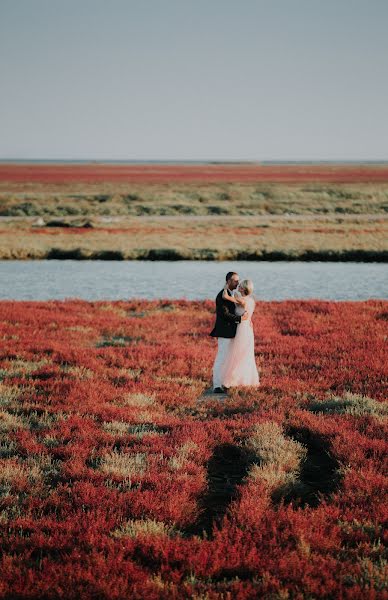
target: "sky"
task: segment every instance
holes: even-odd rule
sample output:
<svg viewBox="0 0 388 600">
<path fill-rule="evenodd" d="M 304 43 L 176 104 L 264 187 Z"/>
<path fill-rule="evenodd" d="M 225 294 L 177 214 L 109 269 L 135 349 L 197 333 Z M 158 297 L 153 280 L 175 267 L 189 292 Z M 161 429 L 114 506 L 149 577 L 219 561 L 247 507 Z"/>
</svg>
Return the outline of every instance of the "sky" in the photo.
<svg viewBox="0 0 388 600">
<path fill-rule="evenodd" d="M 388 0 L 12 0 L 0 0 L 0 159 L 225 160 L 388 160 Z"/>
</svg>

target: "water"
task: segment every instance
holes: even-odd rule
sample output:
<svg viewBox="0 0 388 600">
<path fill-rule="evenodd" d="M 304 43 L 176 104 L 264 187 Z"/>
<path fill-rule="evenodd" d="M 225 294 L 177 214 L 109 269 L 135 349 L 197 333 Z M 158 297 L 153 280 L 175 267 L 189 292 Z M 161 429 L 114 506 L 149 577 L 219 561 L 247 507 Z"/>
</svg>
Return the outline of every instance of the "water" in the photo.
<svg viewBox="0 0 388 600">
<path fill-rule="evenodd" d="M 273 300 L 317 298 L 331 300 L 345 300 L 388 299 L 388 265 L 379 263 L 271 262 L 250 262 L 154 261 L 60 261 L 54 260 L 24 261 L 2 260 L 0 264 L 0 299 L 29 300 L 40 300 L 74 298 L 89 300 L 108 300 L 138 298 L 151 299 L 164 298 L 213 299 L 223 285 L 226 272 L 230 270 L 238 271 L 240 278 L 251 278 L 254 283 L 256 297 L 260 300 Z"/>
</svg>

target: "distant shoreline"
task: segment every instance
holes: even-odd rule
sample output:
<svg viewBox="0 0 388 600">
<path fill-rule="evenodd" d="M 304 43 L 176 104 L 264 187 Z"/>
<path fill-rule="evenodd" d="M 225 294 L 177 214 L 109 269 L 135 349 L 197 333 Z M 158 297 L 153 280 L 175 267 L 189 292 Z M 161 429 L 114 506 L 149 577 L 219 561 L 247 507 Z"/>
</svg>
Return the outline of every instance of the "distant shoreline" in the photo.
<svg viewBox="0 0 388 600">
<path fill-rule="evenodd" d="M 41 260 L 112 261 L 126 261 L 130 262 L 143 261 L 157 262 L 164 261 L 172 262 L 181 261 L 197 261 L 214 262 L 229 261 L 238 262 L 242 261 L 257 262 L 334 262 L 388 263 L 388 250 L 369 250 L 365 249 L 345 250 L 305 250 L 290 252 L 283 250 L 266 251 L 262 250 L 253 251 L 249 249 L 233 250 L 227 249 L 220 251 L 213 249 L 200 249 L 184 251 L 173 248 L 161 248 L 135 249 L 128 251 L 113 249 L 102 249 L 90 250 L 79 247 L 70 248 L 53 247 L 41 252 L 26 247 L 25 252 L 0 252 L 0 260 L 18 260 L 22 261 Z"/>
<path fill-rule="evenodd" d="M 20 159 L 12 158 L 0 158 L 0 164 L 26 164 L 49 164 L 71 164 L 114 165 L 116 164 L 125 165 L 222 165 L 311 165 L 315 166 L 322 165 L 388 165 L 388 160 L 375 160 L 371 159 L 361 160 L 279 160 L 240 160 L 236 159 L 232 160 L 191 160 L 169 159 L 164 160 L 152 159 L 148 160 L 124 159 L 95 159 L 91 158 L 85 159 L 78 159 L 68 158 L 52 159 L 44 158 L 34 159 L 24 158 Z"/>
<path fill-rule="evenodd" d="M 275 182 L 292 184 L 308 182 L 353 183 L 388 183 L 388 163 L 316 163 L 228 162 L 178 162 L 100 162 L 96 161 L 52 162 L 23 162 L 0 161 L 0 182 L 25 184 L 38 183 L 48 184 L 75 183 L 100 183 L 104 182 L 123 183 L 161 183 L 165 184 L 180 183 L 229 183 L 233 182 L 246 183 Z"/>
<path fill-rule="evenodd" d="M 91 166 L 75 165 L 43 166 L 0 166 L 0 194 L 1 206 L 0 257 L 4 259 L 143 260 L 177 260 L 326 261 L 388 262 L 387 226 L 388 196 L 388 168 L 353 167 L 261 166 L 159 166 Z M 351 184 L 331 184 L 332 179 L 351 180 Z M 273 184 L 270 179 L 282 180 Z"/>
</svg>

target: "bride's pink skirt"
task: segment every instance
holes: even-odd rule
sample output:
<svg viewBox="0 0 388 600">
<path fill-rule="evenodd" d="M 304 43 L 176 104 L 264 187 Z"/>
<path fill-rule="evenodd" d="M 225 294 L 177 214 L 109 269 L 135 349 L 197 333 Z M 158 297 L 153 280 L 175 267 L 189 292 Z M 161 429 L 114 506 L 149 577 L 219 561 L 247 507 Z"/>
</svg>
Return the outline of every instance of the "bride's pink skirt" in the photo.
<svg viewBox="0 0 388 600">
<path fill-rule="evenodd" d="M 238 325 L 236 335 L 231 342 L 229 346 L 227 355 L 221 370 L 221 379 L 222 385 L 226 387 L 247 386 L 255 386 L 259 385 L 259 376 L 255 360 L 254 349 L 254 338 L 253 329 L 249 321 L 243 322 Z"/>
</svg>

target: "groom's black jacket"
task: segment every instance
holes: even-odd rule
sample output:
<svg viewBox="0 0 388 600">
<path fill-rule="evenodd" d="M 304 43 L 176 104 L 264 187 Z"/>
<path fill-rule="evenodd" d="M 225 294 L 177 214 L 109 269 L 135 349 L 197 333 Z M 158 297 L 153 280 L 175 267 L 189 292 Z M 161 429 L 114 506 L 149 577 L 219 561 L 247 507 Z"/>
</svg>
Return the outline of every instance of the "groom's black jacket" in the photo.
<svg viewBox="0 0 388 600">
<path fill-rule="evenodd" d="M 237 326 L 241 321 L 241 316 L 235 315 L 235 304 L 222 298 L 223 290 L 221 290 L 216 298 L 216 323 L 209 336 L 225 338 L 234 338 L 236 334 Z M 227 291 L 228 295 L 232 295 L 228 289 Z"/>
</svg>

